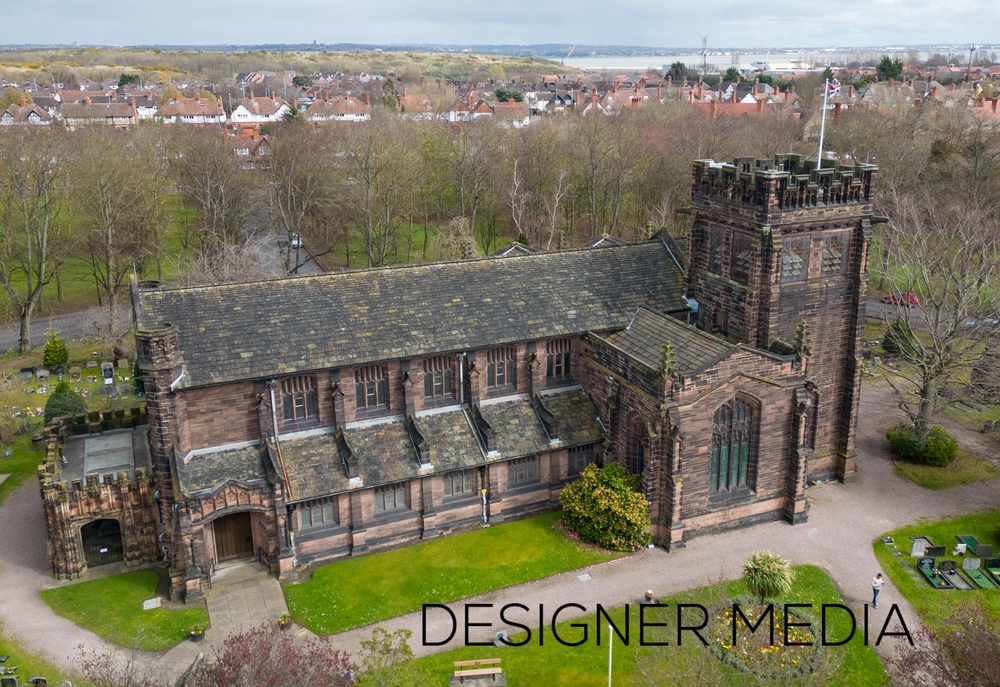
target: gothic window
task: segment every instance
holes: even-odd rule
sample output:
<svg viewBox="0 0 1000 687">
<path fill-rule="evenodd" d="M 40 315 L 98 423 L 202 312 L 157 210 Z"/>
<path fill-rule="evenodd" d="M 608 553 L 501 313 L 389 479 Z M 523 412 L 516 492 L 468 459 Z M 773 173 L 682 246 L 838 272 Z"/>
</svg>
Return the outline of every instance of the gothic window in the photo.
<svg viewBox="0 0 1000 687">
<path fill-rule="evenodd" d="M 356 408 L 370 410 L 388 407 L 388 396 L 387 367 L 382 365 L 363 366 L 355 371 Z"/>
<path fill-rule="evenodd" d="M 637 416 L 630 421 L 629 430 L 626 440 L 625 455 L 625 464 L 628 470 L 634 474 L 642 475 L 644 469 L 648 448 L 648 435 L 643 420 Z"/>
<path fill-rule="evenodd" d="M 318 527 L 324 525 L 337 524 L 336 515 L 334 507 L 334 503 L 331 501 L 316 501 L 305 504 L 301 509 L 301 525 L 302 529 L 306 529 Z"/>
<path fill-rule="evenodd" d="M 718 274 L 722 274 L 723 254 L 724 249 L 725 229 L 720 226 L 712 226 L 710 231 L 709 250 L 709 257 L 708 270 L 713 273 Z"/>
<path fill-rule="evenodd" d="M 711 458 L 710 491 L 730 490 L 747 484 L 748 474 L 752 451 L 754 419 L 753 406 L 747 400 L 736 398 L 719 407 L 714 413 L 713 424 Z"/>
<path fill-rule="evenodd" d="M 838 233 L 829 234 L 824 237 L 822 268 L 822 276 L 843 274 L 847 266 L 847 254 L 849 235 L 847 232 L 836 232 Z"/>
<path fill-rule="evenodd" d="M 570 376 L 571 347 L 571 343 L 570 339 L 559 339 L 548 342 L 546 347 L 547 355 L 547 368 L 546 375 L 548 379 L 561 379 Z"/>
<path fill-rule="evenodd" d="M 806 236 L 791 238 L 784 238 L 782 246 L 782 261 L 781 282 L 789 282 L 807 279 L 811 237 Z"/>
<path fill-rule="evenodd" d="M 452 380 L 452 360 L 447 356 L 438 356 L 424 361 L 423 365 L 424 375 L 424 398 L 442 398 L 453 395 Z"/>
<path fill-rule="evenodd" d="M 527 457 L 511 461 L 508 465 L 508 484 L 515 485 L 534 481 L 538 479 L 538 462 L 537 457 Z"/>
<path fill-rule="evenodd" d="M 375 513 L 384 512 L 407 508 L 406 499 L 406 487 L 405 483 L 397 483 L 378 487 L 374 490 L 375 506 Z"/>
<path fill-rule="evenodd" d="M 748 234 L 738 231 L 733 233 L 733 238 L 730 269 L 730 279 L 737 282 L 744 283 L 748 283 L 750 279 L 750 272 L 752 249 L 752 237 Z"/>
<path fill-rule="evenodd" d="M 501 347 L 489 351 L 487 355 L 487 387 L 492 388 L 500 388 L 515 386 L 515 368 L 516 352 L 514 347 Z"/>
<path fill-rule="evenodd" d="M 568 474 L 572 476 L 580 474 L 586 466 L 594 462 L 595 460 L 594 444 L 587 445 L 569 448 L 569 461 Z"/>
<path fill-rule="evenodd" d="M 313 378 L 309 376 L 299 376 L 286 379 L 281 382 L 283 415 L 284 422 L 297 422 L 308 419 L 315 419 L 317 415 L 316 400 L 316 393 Z"/>
<path fill-rule="evenodd" d="M 475 471 L 471 469 L 446 474 L 443 479 L 444 487 L 444 496 L 449 497 L 472 493 L 475 488 Z"/>
</svg>

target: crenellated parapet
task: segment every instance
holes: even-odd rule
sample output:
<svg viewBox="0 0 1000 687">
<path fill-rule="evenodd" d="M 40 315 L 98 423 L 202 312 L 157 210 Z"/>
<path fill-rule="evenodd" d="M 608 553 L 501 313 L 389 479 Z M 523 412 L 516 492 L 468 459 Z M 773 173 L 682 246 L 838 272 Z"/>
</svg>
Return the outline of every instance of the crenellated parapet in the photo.
<svg viewBox="0 0 1000 687">
<path fill-rule="evenodd" d="M 869 205 L 877 166 L 869 164 L 840 164 L 829 162 L 823 168 L 817 168 L 817 161 L 798 154 L 785 154 L 770 159 L 738 158 L 732 163 L 709 160 L 697 160 L 693 163 L 692 202 L 697 205 L 723 204 L 729 213 L 736 212 L 747 217 L 767 221 L 770 216 L 791 211 Z"/>
</svg>

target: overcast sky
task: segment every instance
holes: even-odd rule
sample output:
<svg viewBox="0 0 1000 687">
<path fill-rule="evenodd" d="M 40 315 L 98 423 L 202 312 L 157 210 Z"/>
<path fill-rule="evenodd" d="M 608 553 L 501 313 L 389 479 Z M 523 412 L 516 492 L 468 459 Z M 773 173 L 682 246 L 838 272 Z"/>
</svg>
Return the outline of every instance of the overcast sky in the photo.
<svg viewBox="0 0 1000 687">
<path fill-rule="evenodd" d="M 166 0 L 159 2 L 128 0 L 0 0 L 0 43 L 163 44 L 242 44 L 318 42 L 503 44 L 568 43 L 700 47 L 701 34 L 707 34 L 710 47 L 888 46 L 933 43 L 1000 43 L 1000 2 L 985 0 L 841 0 L 826 3 L 813 0 L 587 0 L 247 0 Z"/>
</svg>

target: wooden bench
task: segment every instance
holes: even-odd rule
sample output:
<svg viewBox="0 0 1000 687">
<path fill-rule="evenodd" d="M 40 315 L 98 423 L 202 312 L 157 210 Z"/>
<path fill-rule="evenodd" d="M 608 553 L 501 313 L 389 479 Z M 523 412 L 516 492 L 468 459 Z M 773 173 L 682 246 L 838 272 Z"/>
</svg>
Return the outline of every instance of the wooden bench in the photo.
<svg viewBox="0 0 1000 687">
<path fill-rule="evenodd" d="M 486 665 L 496 665 L 501 663 L 501 658 L 493 658 L 491 659 L 470 660 L 453 662 L 455 667 L 475 666 Z"/>
<path fill-rule="evenodd" d="M 464 670 L 455 671 L 454 676 L 461 678 L 471 677 L 494 676 L 502 674 L 503 670 L 500 668 L 482 668 L 484 669 Z"/>
</svg>

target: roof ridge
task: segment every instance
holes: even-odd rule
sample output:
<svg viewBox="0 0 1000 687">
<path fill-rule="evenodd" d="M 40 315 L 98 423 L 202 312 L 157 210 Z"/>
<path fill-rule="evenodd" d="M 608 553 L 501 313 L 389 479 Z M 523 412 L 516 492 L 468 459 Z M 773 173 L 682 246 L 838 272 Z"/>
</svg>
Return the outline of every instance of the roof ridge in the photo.
<svg viewBox="0 0 1000 687">
<path fill-rule="evenodd" d="M 228 282 L 217 284 L 189 285 L 162 287 L 151 289 L 140 289 L 140 293 L 194 291 L 232 287 L 242 287 L 252 284 L 263 284 L 281 282 L 333 279 L 339 277 L 373 272 L 443 267 L 458 264 L 485 263 L 490 264 L 498 261 L 498 258 L 487 255 L 477 258 L 385 265 L 374 267 L 367 267 L 341 271 L 332 271 L 319 274 L 276 277 L 245 282 Z M 536 259 L 599 250 L 634 249 L 641 246 L 655 245 L 662 247 L 662 242 L 658 240 L 651 240 L 638 243 L 612 244 L 593 247 L 580 246 L 576 248 L 506 256 L 501 259 L 506 263 L 523 259 Z"/>
</svg>

